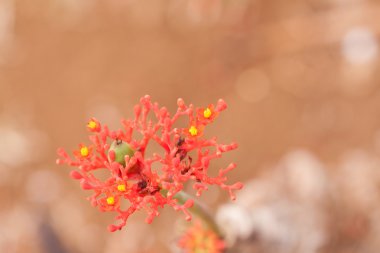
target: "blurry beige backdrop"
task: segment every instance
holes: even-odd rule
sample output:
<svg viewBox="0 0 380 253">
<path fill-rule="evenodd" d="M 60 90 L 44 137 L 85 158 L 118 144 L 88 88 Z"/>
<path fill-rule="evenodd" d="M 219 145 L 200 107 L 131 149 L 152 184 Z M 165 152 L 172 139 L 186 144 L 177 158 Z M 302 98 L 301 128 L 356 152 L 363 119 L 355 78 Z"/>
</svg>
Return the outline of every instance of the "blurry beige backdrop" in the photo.
<svg viewBox="0 0 380 253">
<path fill-rule="evenodd" d="M 224 97 L 230 107 L 212 128 L 212 134 L 227 142 L 235 140 L 241 147 L 214 166 L 221 166 L 234 159 L 239 168 L 230 175 L 231 181 L 246 181 L 269 172 L 287 153 L 295 149 L 307 149 L 322 162 L 333 168 L 352 150 L 359 150 L 377 158 L 380 153 L 380 68 L 379 47 L 380 25 L 380 2 L 367 0 L 159 0 L 152 1 L 132 0 L 0 0 L 0 247 L 0 252 L 73 252 L 110 253 L 169 252 L 168 244 L 173 242 L 173 211 L 167 210 L 151 225 L 143 224 L 144 214 L 133 216 L 125 230 L 111 234 L 106 231 L 106 225 L 112 222 L 112 216 L 100 213 L 84 200 L 86 193 L 68 177 L 69 169 L 55 165 L 57 146 L 70 150 L 87 138 L 84 126 L 89 116 L 94 116 L 115 129 L 121 117 L 131 117 L 133 105 L 145 94 L 150 94 L 154 100 L 174 111 L 178 96 L 201 107 Z M 228 201 L 227 194 L 211 189 L 204 197 L 215 211 L 220 203 Z M 376 181 L 369 203 L 379 202 L 377 190 L 380 181 Z M 361 251 L 348 246 L 343 252 L 376 252 L 371 250 Z M 337 252 L 327 246 L 319 252 Z"/>
</svg>

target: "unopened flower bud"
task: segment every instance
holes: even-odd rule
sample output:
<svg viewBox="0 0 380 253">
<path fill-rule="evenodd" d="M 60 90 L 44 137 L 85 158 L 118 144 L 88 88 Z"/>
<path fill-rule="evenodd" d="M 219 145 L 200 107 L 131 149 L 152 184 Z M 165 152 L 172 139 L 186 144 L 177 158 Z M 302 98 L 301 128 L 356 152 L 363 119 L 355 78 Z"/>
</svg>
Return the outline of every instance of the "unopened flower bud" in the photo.
<svg viewBox="0 0 380 253">
<path fill-rule="evenodd" d="M 113 151 L 114 155 L 114 161 L 117 162 L 122 165 L 125 166 L 125 157 L 127 154 L 130 158 L 131 157 L 133 156 L 135 152 L 129 144 L 120 140 L 116 140 L 111 144 L 110 149 L 110 151 Z"/>
</svg>

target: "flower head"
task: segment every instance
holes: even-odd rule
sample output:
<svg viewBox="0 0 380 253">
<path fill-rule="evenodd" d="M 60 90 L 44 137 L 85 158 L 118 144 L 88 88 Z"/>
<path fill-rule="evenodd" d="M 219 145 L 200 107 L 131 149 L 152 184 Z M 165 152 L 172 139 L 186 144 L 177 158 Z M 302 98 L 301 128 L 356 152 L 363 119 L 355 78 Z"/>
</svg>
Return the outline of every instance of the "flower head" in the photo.
<svg viewBox="0 0 380 253">
<path fill-rule="evenodd" d="M 86 159 L 90 157 L 92 154 L 92 148 L 91 146 L 87 146 L 83 144 L 79 144 L 79 149 L 73 152 L 75 156 L 76 157 L 80 160 Z"/>
<path fill-rule="evenodd" d="M 205 119 L 209 119 L 212 115 L 212 112 L 210 108 L 208 106 L 205 110 L 204 108 L 203 115 L 203 116 Z"/>
<path fill-rule="evenodd" d="M 197 136 L 198 134 L 198 130 L 196 126 L 192 126 L 189 128 L 189 132 L 191 136 Z"/>
<path fill-rule="evenodd" d="M 184 253 L 222 253 L 225 247 L 224 241 L 218 237 L 216 233 L 210 229 L 204 227 L 201 222 L 197 222 L 190 226 L 187 230 L 183 236 L 182 236 L 178 242 L 179 247 L 182 248 Z"/>
<path fill-rule="evenodd" d="M 99 121 L 94 118 L 91 118 L 88 123 L 87 126 L 88 130 L 92 132 L 99 132 L 101 130 L 101 126 L 99 122 Z"/>
<path fill-rule="evenodd" d="M 144 209 L 149 213 L 146 222 L 150 223 L 159 214 L 158 209 L 167 205 L 185 213 L 187 221 L 192 219 L 188 209 L 192 207 L 193 199 L 181 204 L 174 196 L 183 189 L 185 183 L 192 182 L 198 196 L 211 185 L 218 185 L 229 192 L 231 199 L 235 198 L 233 191 L 241 189 L 243 184 L 237 183 L 230 185 L 226 184 L 227 179 L 226 174 L 237 166 L 233 162 L 224 169 L 220 169 L 216 177 L 210 176 L 208 172 L 211 160 L 221 157 L 223 153 L 237 148 L 237 143 L 232 143 L 227 145 L 217 143 L 216 138 L 206 139 L 202 134 L 206 126 L 214 121 L 217 115 L 226 108 L 225 102 L 220 99 L 216 105 L 210 105 L 206 108 L 194 109 L 193 105 L 186 105 L 182 99 L 177 99 L 178 109 L 172 117 L 166 108 L 151 102 L 150 96 L 144 96 L 134 108 L 135 118 L 121 121 L 123 128 L 112 132 L 106 125 L 102 125 L 94 118 L 90 119 L 86 129 L 91 133 L 89 137 L 91 144 L 79 144 L 79 150 L 74 151 L 74 158 L 70 157 L 63 149 L 58 149 L 58 164 L 67 164 L 76 168 L 70 174 L 73 179 L 80 180 L 81 188 L 94 192 L 89 198 L 93 206 L 97 206 L 102 211 L 111 211 L 119 213 L 115 218 L 120 221 L 118 225 L 109 226 L 110 231 L 120 230 L 126 224 L 128 217 L 136 211 Z M 156 142 L 162 149 L 161 153 L 147 154 L 147 146 L 152 142 Z M 179 128 L 174 126 L 180 117 L 188 117 L 189 125 Z M 107 180 L 98 179 L 93 171 L 102 170 L 110 174 Z M 127 201 L 130 205 L 125 209 L 120 207 L 122 201 Z"/>
</svg>

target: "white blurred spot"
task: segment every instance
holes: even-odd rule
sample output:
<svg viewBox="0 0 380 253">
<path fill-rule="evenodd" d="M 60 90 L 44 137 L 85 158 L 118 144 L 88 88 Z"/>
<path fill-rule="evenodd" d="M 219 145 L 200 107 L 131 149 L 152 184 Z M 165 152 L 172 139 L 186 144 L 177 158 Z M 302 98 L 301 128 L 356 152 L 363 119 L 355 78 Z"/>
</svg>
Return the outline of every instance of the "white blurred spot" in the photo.
<svg viewBox="0 0 380 253">
<path fill-rule="evenodd" d="M 252 210 L 251 214 L 253 221 L 253 230 L 257 233 L 259 233 L 259 236 L 268 243 L 272 243 L 276 245 L 277 249 L 281 249 L 283 253 L 286 252 L 293 248 L 296 243 L 297 245 L 297 232 L 294 226 L 296 225 L 294 220 L 292 220 L 292 215 L 291 204 L 284 201 L 279 203 L 270 203 L 266 205 L 262 205 Z"/>
<path fill-rule="evenodd" d="M 34 161 L 38 161 L 45 152 L 48 142 L 47 136 L 43 133 L 39 131 L 35 130 L 31 130 L 21 131 L 10 127 L 0 126 L 0 162 L 8 166 L 12 167 L 16 167 Z"/>
<path fill-rule="evenodd" d="M 343 55 L 348 62 L 354 64 L 363 64 L 368 63 L 376 59 L 378 52 L 378 44 L 375 36 L 372 31 L 364 27 L 357 27 L 350 30 L 345 36 L 342 43 L 342 51 Z"/>
<path fill-rule="evenodd" d="M 29 154 L 30 143 L 29 142 L 24 134 L 11 128 L 0 127 L 0 140 L 1 138 L 0 147 L 0 162 L 10 166 L 16 166 L 20 165 L 24 163 L 30 159 Z"/>
<path fill-rule="evenodd" d="M 242 99 L 247 102 L 252 103 L 258 102 L 262 100 L 267 97 L 270 91 L 270 85 L 271 87 L 270 81 L 267 75 L 263 71 L 256 69 L 250 69 L 243 72 L 238 78 L 235 88 L 237 95 Z"/>
<path fill-rule="evenodd" d="M 235 242 L 237 238 L 247 239 L 250 235 L 252 231 L 253 227 L 252 220 L 249 212 L 243 207 L 237 205 L 231 204 L 226 204 L 219 208 L 216 216 L 216 220 L 218 224 L 224 231 L 226 236 L 226 240 L 231 244 Z"/>
<path fill-rule="evenodd" d="M 57 199 L 60 193 L 61 183 L 59 179 L 56 174 L 51 171 L 47 170 L 40 170 L 35 172 L 28 176 L 28 179 L 26 185 L 26 195 L 30 201 L 38 203 L 49 203 Z"/>
<path fill-rule="evenodd" d="M 233 241 L 237 239 L 237 244 L 246 245 L 247 249 L 259 246 L 263 252 L 292 252 L 315 253 L 326 243 L 325 216 L 322 212 L 327 194 L 325 189 L 328 181 L 323 171 L 324 167 L 310 152 L 300 150 L 291 153 L 285 157 L 276 169 L 266 176 L 248 182 L 242 190 L 237 195 L 237 201 L 235 205 L 227 208 L 224 206 L 218 210 L 217 221 L 226 232 L 228 239 Z"/>
<path fill-rule="evenodd" d="M 289 187 L 293 192 L 293 194 L 301 199 L 306 202 L 314 202 L 323 198 L 324 194 L 326 194 L 327 178 L 324 172 L 324 168 L 322 164 L 315 156 L 308 152 L 303 150 L 297 150 L 299 151 L 294 151 L 289 154 L 284 158 L 283 163 L 284 168 L 281 167 L 282 172 L 285 173 L 286 180 Z"/>
</svg>

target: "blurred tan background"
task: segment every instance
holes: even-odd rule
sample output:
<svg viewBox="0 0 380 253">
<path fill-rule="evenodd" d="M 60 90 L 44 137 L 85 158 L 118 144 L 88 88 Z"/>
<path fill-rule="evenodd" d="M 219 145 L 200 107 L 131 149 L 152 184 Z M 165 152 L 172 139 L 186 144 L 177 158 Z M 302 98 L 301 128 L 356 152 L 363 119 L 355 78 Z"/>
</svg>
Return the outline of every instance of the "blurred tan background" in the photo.
<svg viewBox="0 0 380 253">
<path fill-rule="evenodd" d="M 55 165 L 57 146 L 70 151 L 86 138 L 85 122 L 92 115 L 116 129 L 121 117 L 131 117 L 133 105 L 145 94 L 150 94 L 154 100 L 174 111 L 177 97 L 202 107 L 223 97 L 230 106 L 209 131 L 223 142 L 237 141 L 241 147 L 216 163 L 216 168 L 234 160 L 239 166 L 230 176 L 231 182 L 239 180 L 247 182 L 252 178 L 264 178 L 276 186 L 276 178 L 286 178 L 273 172 L 290 152 L 294 160 L 304 159 L 305 151 L 322 165 L 318 168 L 329 177 L 329 204 L 342 220 L 338 225 L 335 218 L 327 219 L 322 242 L 308 250 L 278 248 L 276 252 L 379 252 L 380 248 L 375 235 L 380 231 L 379 209 L 380 164 L 378 160 L 380 152 L 380 68 L 379 47 L 380 25 L 380 1 L 360 0 L 160 0 L 153 1 L 122 0 L 0 0 L 0 253 L 37 252 L 111 253 L 169 252 L 169 245 L 175 241 L 173 211 L 167 209 L 151 226 L 143 224 L 144 214 L 135 215 L 123 231 L 111 234 L 106 231 L 106 225 L 113 222 L 112 215 L 101 214 L 85 200 L 86 194 L 68 175 L 69 169 Z M 215 212 L 221 203 L 229 201 L 226 193 L 212 189 L 203 197 Z M 355 171 L 348 180 L 358 180 L 351 188 L 339 188 L 347 173 L 340 168 L 352 163 Z M 296 171 L 292 182 L 303 181 Z M 255 252 L 256 246 L 249 245 L 245 252 Z M 363 162 L 371 168 L 362 173 Z M 360 158 L 351 160 L 353 152 Z M 350 192 L 362 193 L 355 198 Z M 303 150 L 294 156 L 294 150 Z M 256 191 L 254 183 L 249 190 Z M 253 244 L 260 243 L 260 236 Z"/>
</svg>

